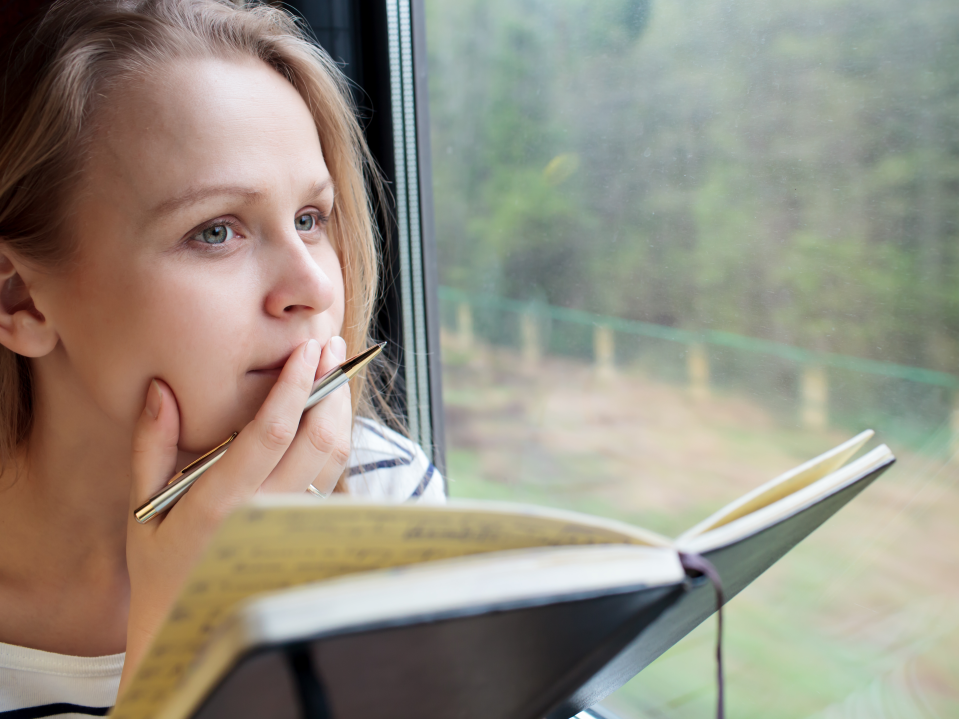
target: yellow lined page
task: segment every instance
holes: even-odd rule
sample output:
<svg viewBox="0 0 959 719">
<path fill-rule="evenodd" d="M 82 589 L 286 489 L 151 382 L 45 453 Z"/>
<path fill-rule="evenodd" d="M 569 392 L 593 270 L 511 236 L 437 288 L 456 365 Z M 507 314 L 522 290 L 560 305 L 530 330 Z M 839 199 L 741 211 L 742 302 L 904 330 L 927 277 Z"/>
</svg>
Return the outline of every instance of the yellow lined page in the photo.
<svg viewBox="0 0 959 719">
<path fill-rule="evenodd" d="M 118 718 L 147 719 L 154 716 L 180 684 L 192 661 L 212 631 L 233 605 L 250 595 L 364 571 L 482 553 L 534 547 L 603 544 L 661 545 L 665 540 L 618 523 L 536 508 L 474 504 L 470 506 L 387 505 L 341 501 L 318 502 L 306 496 L 263 499 L 238 511 L 226 521 L 192 574 L 134 679 L 111 716 Z"/>
</svg>

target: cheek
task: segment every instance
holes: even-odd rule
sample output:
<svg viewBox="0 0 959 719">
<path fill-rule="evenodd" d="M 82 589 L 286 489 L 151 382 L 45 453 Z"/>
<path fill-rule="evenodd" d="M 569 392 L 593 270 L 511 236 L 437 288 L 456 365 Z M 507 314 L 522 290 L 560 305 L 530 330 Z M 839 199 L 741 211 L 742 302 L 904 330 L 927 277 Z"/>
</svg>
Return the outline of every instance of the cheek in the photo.
<svg viewBox="0 0 959 719">
<path fill-rule="evenodd" d="M 71 374 L 76 376 L 102 411 L 114 421 L 125 423 L 131 422 L 142 408 L 143 396 L 148 379 L 141 378 L 143 364 L 154 351 L 154 333 L 150 331 L 150 299 L 154 289 L 147 283 L 137 281 L 127 267 L 121 272 L 111 272 L 88 266 L 71 282 L 65 283 L 54 306 L 54 319 Z"/>
<path fill-rule="evenodd" d="M 314 259 L 330 281 L 334 300 L 327 313 L 334 332 L 338 335 L 342 333 L 345 308 L 345 284 L 344 275 L 339 257 L 330 242 L 323 242 L 318 248 L 311 253 Z"/>
<path fill-rule="evenodd" d="M 147 384 L 155 376 L 165 381 L 176 395 L 181 423 L 180 448 L 186 451 L 203 452 L 253 417 L 271 387 L 267 384 L 251 386 L 246 374 L 252 363 L 270 357 L 303 335 L 303 327 L 279 326 L 264 314 L 264 282 L 255 264 L 230 266 L 229 271 L 186 267 L 173 260 L 157 260 L 145 265 L 121 268 L 85 268 L 81 276 L 64 286 L 56 305 L 62 343 L 70 368 L 94 403 L 114 422 L 131 426 L 142 411 Z M 331 306 L 311 319 L 311 335 L 325 342 L 331 335 L 342 333 L 345 306 L 344 279 L 337 253 L 327 241 L 311 249 L 311 255 L 328 279 L 332 295 Z"/>
<path fill-rule="evenodd" d="M 202 283 L 163 288 L 158 294 L 157 305 L 162 311 L 153 312 L 150 317 L 157 332 L 151 340 L 152 354 L 146 366 L 145 374 L 160 377 L 169 384 L 177 398 L 181 420 L 180 448 L 186 451 L 204 451 L 240 426 L 235 426 L 240 417 L 252 418 L 265 396 L 250 392 L 243 382 L 252 357 L 263 340 L 263 329 L 257 319 L 261 315 L 262 296 L 248 279 L 232 276 L 227 283 L 209 277 Z"/>
<path fill-rule="evenodd" d="M 257 307 L 244 305 L 244 300 L 252 295 L 242 277 L 232 276 L 228 282 L 209 277 L 184 277 L 184 272 L 164 272 L 162 262 L 150 271 L 125 273 L 122 281 L 87 271 L 82 281 L 75 283 L 63 304 L 61 340 L 72 367 L 100 410 L 119 423 L 132 424 L 142 409 L 146 387 L 152 377 L 160 377 L 174 389 L 182 418 L 191 418 L 182 429 L 189 436 L 193 425 L 223 424 L 212 419 L 236 412 L 237 378 L 255 335 L 250 320 Z M 214 425 L 209 431 L 215 437 L 220 428 Z"/>
</svg>

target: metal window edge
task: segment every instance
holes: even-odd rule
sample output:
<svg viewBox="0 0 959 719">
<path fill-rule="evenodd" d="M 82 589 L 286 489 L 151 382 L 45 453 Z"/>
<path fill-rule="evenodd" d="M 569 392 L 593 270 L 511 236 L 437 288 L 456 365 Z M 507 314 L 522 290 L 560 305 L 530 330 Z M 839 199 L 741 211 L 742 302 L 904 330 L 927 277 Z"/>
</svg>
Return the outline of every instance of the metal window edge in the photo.
<svg viewBox="0 0 959 719">
<path fill-rule="evenodd" d="M 403 373 L 406 385 L 408 419 L 411 438 L 425 448 L 446 481 L 446 471 L 439 341 L 439 308 L 429 144 L 429 124 L 424 10 L 422 0 L 386 0 L 394 152 L 397 240 L 399 244 L 401 312 L 403 325 L 404 361 Z"/>
</svg>

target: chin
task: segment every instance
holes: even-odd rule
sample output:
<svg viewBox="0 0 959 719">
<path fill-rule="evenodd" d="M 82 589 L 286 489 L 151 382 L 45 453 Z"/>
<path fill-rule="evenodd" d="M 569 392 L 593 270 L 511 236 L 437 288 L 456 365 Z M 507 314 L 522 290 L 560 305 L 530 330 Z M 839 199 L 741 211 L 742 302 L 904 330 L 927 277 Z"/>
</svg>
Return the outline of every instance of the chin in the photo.
<svg viewBox="0 0 959 719">
<path fill-rule="evenodd" d="M 204 454 L 224 441 L 234 432 L 242 430 L 255 416 L 257 407 L 237 408 L 233 411 L 228 413 L 224 412 L 218 416 L 208 416 L 202 419 L 183 421 L 177 448 L 183 452 L 198 454 Z"/>
<path fill-rule="evenodd" d="M 254 418 L 275 384 L 276 378 L 263 373 L 253 382 L 245 382 L 234 388 L 221 388 L 221 393 L 208 392 L 204 398 L 196 397 L 197 402 L 180 404 L 181 425 L 178 446 L 181 451 L 202 454 L 217 446 L 234 432 L 240 431 Z"/>
<path fill-rule="evenodd" d="M 199 456 L 208 452 L 221 443 L 232 434 L 232 431 L 214 434 L 212 432 L 196 433 L 182 433 L 177 448 L 179 452 L 191 455 Z"/>
</svg>

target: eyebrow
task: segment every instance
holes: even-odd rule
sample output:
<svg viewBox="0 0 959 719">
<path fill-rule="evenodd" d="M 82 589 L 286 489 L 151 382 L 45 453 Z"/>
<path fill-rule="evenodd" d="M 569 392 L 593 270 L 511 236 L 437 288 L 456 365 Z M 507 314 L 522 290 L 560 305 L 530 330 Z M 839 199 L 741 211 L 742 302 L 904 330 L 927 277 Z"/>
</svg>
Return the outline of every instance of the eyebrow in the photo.
<svg viewBox="0 0 959 719">
<path fill-rule="evenodd" d="M 154 217 L 163 216 L 213 197 L 242 197 L 252 202 L 262 198 L 263 192 L 248 187 L 229 185 L 216 185 L 189 189 L 182 193 L 166 200 L 154 207 L 151 213 Z M 314 182 L 308 192 L 308 196 L 314 197 L 335 186 L 330 176 L 323 180 Z"/>
<path fill-rule="evenodd" d="M 333 190 L 335 195 L 335 185 L 331 177 L 328 176 L 327 178 L 321 181 L 317 181 L 313 183 L 307 195 L 310 197 L 316 197 L 328 190 Z"/>
<path fill-rule="evenodd" d="M 212 197 L 220 197 L 224 196 L 245 198 L 249 201 L 254 201 L 262 197 L 263 192 L 247 187 L 223 185 L 192 188 L 180 194 L 163 201 L 151 210 L 151 214 L 155 217 L 169 214 Z"/>
</svg>

